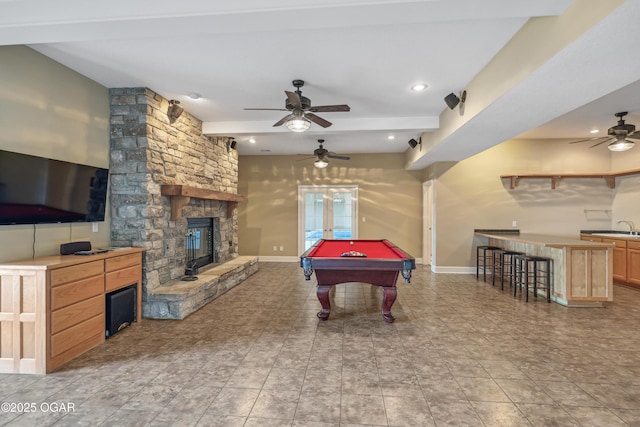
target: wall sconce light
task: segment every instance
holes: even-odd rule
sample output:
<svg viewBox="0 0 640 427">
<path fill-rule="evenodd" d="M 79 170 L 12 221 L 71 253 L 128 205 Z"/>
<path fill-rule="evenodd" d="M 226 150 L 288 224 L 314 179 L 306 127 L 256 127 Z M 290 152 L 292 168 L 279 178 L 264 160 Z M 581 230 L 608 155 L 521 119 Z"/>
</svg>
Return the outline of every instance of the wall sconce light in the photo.
<svg viewBox="0 0 640 427">
<path fill-rule="evenodd" d="M 181 101 L 174 100 L 170 100 L 169 102 L 169 106 L 167 111 L 167 115 L 169 119 L 170 123 L 173 123 L 180 117 L 184 110 L 183 108 L 179 106 L 180 102 Z"/>
<path fill-rule="evenodd" d="M 465 90 L 460 93 L 460 97 L 459 97 L 453 93 L 451 93 L 444 98 L 444 100 L 447 106 L 452 110 L 460 103 L 464 104 L 466 100 L 466 94 L 467 96 L 466 90 Z"/>
<path fill-rule="evenodd" d="M 231 138 L 226 142 L 227 152 L 230 152 L 230 150 L 231 150 L 236 148 L 237 142 L 235 139 Z"/>
<path fill-rule="evenodd" d="M 415 149 L 416 146 L 420 146 L 420 151 L 422 142 L 420 137 L 418 140 L 416 140 L 412 138 L 408 141 L 408 145 L 413 149 Z"/>
</svg>

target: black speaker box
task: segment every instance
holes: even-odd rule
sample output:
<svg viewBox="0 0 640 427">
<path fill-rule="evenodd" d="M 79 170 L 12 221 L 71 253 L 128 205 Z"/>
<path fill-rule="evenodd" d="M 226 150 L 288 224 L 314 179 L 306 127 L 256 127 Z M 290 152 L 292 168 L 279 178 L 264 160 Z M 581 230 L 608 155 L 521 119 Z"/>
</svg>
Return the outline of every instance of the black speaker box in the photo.
<svg viewBox="0 0 640 427">
<path fill-rule="evenodd" d="M 129 287 L 124 289 L 113 292 L 106 295 L 106 337 L 108 338 L 129 325 L 135 321 L 136 313 L 135 314 L 136 302 L 136 287 Z"/>
<path fill-rule="evenodd" d="M 87 251 L 91 250 L 91 243 L 88 241 L 80 241 L 76 242 L 72 242 L 66 243 L 60 245 L 60 255 L 66 255 L 73 254 L 79 251 Z"/>
</svg>

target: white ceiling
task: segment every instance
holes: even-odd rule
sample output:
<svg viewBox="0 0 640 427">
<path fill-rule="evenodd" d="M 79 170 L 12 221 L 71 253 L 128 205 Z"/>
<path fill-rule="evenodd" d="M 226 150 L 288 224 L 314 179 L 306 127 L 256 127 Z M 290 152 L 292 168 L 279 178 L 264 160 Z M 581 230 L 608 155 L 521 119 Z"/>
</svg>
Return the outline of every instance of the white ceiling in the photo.
<svg viewBox="0 0 640 427">
<path fill-rule="evenodd" d="M 189 112 L 203 121 L 204 132 L 237 137 L 239 154 L 311 154 L 319 138 L 326 139 L 325 148 L 338 153 L 367 153 L 404 152 L 410 139 L 438 128 L 446 94 L 462 90 L 531 17 L 562 14 L 572 0 L 250 0 L 216 1 L 205 0 L 153 1 L 114 0 L 90 3 L 84 0 L 0 0 L 0 45 L 25 44 L 107 87 L 148 87 L 168 99 L 176 99 Z M 497 102 L 466 128 L 478 135 L 479 145 L 466 153 L 457 148 L 455 157 L 463 157 L 526 131 L 522 137 L 588 137 L 592 125 L 605 130 L 616 122 L 612 114 L 623 109 L 640 115 L 640 84 L 597 101 L 583 102 L 579 96 L 567 102 L 560 93 L 552 108 L 529 109 L 525 119 L 514 119 L 507 113 L 517 111 L 522 99 L 533 99 L 540 81 L 550 81 L 551 75 L 533 76 L 516 91 Z M 316 113 L 334 125 L 325 129 L 313 124 L 309 132 L 298 134 L 272 125 L 287 113 L 280 111 L 245 111 L 249 107 L 284 108 L 285 90 L 293 90 L 293 79 L 305 80 L 302 92 L 314 105 L 349 104 L 351 112 Z M 615 37 L 630 36 L 627 32 L 584 42 L 589 48 L 616 51 Z M 546 70 L 562 69 L 565 60 L 575 64 L 575 52 L 567 49 Z M 598 69 L 615 79 L 616 62 L 595 63 Z M 444 148 L 417 166 L 450 156 Z M 410 88 L 416 82 L 427 83 L 428 90 L 414 93 Z M 202 100 L 191 100 L 189 93 L 200 93 Z M 632 12 L 638 10 L 636 0 L 629 1 Z M 623 52 L 623 56 L 640 56 L 633 52 Z M 463 131 L 457 136 L 469 138 Z"/>
</svg>

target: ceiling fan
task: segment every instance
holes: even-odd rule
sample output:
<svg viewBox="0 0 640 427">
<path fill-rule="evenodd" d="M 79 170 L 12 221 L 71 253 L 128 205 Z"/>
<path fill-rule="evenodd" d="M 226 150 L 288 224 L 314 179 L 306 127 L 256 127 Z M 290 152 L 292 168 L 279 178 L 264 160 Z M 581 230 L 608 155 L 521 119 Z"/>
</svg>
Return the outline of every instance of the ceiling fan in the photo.
<svg viewBox="0 0 640 427">
<path fill-rule="evenodd" d="M 314 157 L 307 157 L 298 161 L 305 160 L 312 158 L 316 158 L 316 161 L 314 163 L 315 167 L 320 168 L 326 168 L 328 165 L 328 159 L 350 160 L 350 157 L 346 156 L 342 156 L 335 153 L 329 151 L 323 147 L 324 139 L 318 139 L 319 148 L 315 149 L 313 153 Z"/>
<path fill-rule="evenodd" d="M 607 136 L 591 138 L 570 142 L 570 144 L 578 143 L 588 141 L 600 141 L 590 147 L 593 148 L 598 146 L 609 141 L 608 149 L 612 151 L 625 151 L 634 147 L 635 142 L 628 139 L 628 138 L 640 140 L 640 131 L 635 131 L 636 126 L 632 124 L 626 124 L 623 118 L 629 113 L 627 112 L 619 112 L 614 114 L 618 119 L 618 124 L 608 129 Z"/>
<path fill-rule="evenodd" d="M 350 107 L 346 104 L 336 105 L 312 106 L 309 98 L 303 96 L 300 88 L 304 86 L 304 80 L 293 80 L 292 84 L 296 88 L 295 92 L 285 91 L 287 97 L 285 101 L 285 108 L 245 108 L 245 110 L 261 110 L 284 111 L 290 111 L 291 113 L 280 120 L 273 125 L 275 127 L 285 124 L 289 130 L 296 132 L 302 132 L 306 130 L 310 127 L 311 122 L 315 123 L 324 128 L 331 127 L 332 123 L 314 114 L 316 112 L 346 112 L 350 111 Z"/>
</svg>

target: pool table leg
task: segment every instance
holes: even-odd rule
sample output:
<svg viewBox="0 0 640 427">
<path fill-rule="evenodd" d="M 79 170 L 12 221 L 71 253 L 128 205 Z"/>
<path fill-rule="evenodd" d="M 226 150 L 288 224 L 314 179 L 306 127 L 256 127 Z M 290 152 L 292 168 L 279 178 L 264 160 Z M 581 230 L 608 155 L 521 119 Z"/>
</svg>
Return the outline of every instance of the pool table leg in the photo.
<svg viewBox="0 0 640 427">
<path fill-rule="evenodd" d="M 397 289 L 395 286 L 391 287 L 384 286 L 386 287 L 382 287 L 383 291 L 382 313 L 384 321 L 388 323 L 393 323 L 395 319 L 391 312 L 391 308 L 395 301 L 397 297 Z"/>
<path fill-rule="evenodd" d="M 321 320 L 324 321 L 328 320 L 331 310 L 329 296 L 329 291 L 334 287 L 329 285 L 317 285 L 317 297 L 322 307 L 321 311 L 317 313 L 317 317 Z"/>
</svg>

